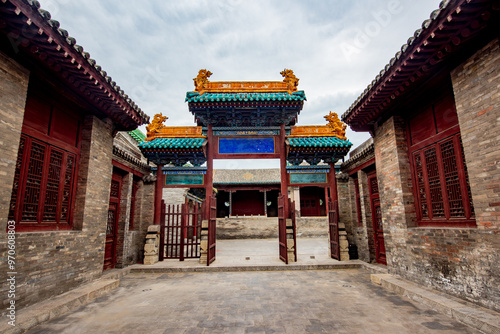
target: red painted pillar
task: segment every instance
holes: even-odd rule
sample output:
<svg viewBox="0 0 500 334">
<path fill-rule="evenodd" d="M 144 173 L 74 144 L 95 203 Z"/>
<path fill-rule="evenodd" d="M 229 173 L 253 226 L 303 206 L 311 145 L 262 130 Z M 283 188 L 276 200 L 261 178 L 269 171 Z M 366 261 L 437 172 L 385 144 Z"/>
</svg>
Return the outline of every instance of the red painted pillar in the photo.
<svg viewBox="0 0 500 334">
<path fill-rule="evenodd" d="M 285 125 L 282 123 L 280 131 L 280 160 L 281 182 L 281 193 L 285 198 L 284 205 L 284 209 L 286 217 L 288 217 L 289 210 L 288 197 L 288 177 L 286 169 L 286 146 L 285 142 L 286 138 L 285 129 Z"/>
<path fill-rule="evenodd" d="M 162 170 L 163 166 L 164 165 L 157 165 L 157 174 L 155 186 L 154 213 L 154 224 L 156 225 L 160 225 L 161 219 L 161 208 L 162 196 L 163 188 L 165 181 L 164 175 Z"/>
<path fill-rule="evenodd" d="M 330 163 L 329 181 L 330 193 L 330 197 L 331 201 L 337 201 L 337 208 L 335 209 L 338 209 L 338 196 L 336 179 L 335 168 L 333 163 Z"/>
<path fill-rule="evenodd" d="M 210 206 L 208 200 L 212 194 L 213 190 L 213 167 L 214 147 L 214 143 L 212 125 L 208 125 L 207 138 L 208 141 L 207 146 L 207 170 L 205 180 L 205 185 L 207 205 L 205 207 L 206 211 L 204 216 L 209 217 L 210 210 Z"/>
</svg>

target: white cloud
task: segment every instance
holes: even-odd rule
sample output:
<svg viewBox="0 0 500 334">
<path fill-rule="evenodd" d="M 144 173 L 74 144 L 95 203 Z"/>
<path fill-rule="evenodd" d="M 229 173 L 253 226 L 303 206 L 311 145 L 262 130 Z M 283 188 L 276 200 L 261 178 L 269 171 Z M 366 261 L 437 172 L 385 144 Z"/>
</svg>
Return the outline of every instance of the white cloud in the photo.
<svg viewBox="0 0 500 334">
<path fill-rule="evenodd" d="M 192 79 L 202 67 L 213 72 L 212 80 L 282 80 L 279 71 L 290 67 L 300 79 L 299 88 L 305 90 L 308 99 L 299 117 L 299 124 L 325 124 L 323 116 L 331 110 L 342 114 L 429 15 L 439 4 L 439 0 L 425 0 L 415 1 L 403 0 L 299 1 L 258 0 L 254 1 L 233 0 L 217 1 L 90 0 L 82 1 L 58 0 L 41 0 L 42 8 L 47 9 L 76 40 L 143 110 L 151 116 L 159 112 L 169 115 L 169 125 L 192 125 L 193 119 L 184 101 L 186 92 L 194 88 Z M 356 146 L 369 137 L 368 133 L 353 133 L 349 130 L 348 137 Z M 351 46 L 351 53 L 345 51 L 345 46 Z"/>
</svg>

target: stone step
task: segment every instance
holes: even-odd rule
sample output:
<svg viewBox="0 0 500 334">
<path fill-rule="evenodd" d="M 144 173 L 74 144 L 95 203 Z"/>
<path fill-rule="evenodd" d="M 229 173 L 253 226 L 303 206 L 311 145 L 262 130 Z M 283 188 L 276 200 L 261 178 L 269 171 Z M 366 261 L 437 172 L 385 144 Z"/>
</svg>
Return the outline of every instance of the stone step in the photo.
<svg viewBox="0 0 500 334">
<path fill-rule="evenodd" d="M 188 272 L 234 272 L 257 271 L 279 271 L 302 270 L 332 270 L 339 269 L 337 270 L 362 268 L 363 264 L 359 261 L 352 261 L 348 262 L 337 262 L 330 264 L 316 264 L 312 265 L 291 263 L 287 265 L 284 264 L 280 265 L 263 265 L 235 266 L 216 266 L 215 264 L 210 266 L 171 267 L 161 266 L 142 266 L 136 265 L 130 268 L 130 273 L 165 273 Z"/>
</svg>

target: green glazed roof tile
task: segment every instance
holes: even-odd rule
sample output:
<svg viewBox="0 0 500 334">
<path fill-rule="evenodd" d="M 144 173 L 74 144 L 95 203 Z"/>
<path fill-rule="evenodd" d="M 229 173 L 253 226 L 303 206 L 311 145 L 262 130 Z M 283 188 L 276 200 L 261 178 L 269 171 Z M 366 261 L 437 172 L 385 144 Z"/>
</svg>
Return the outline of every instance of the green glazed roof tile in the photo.
<svg viewBox="0 0 500 334">
<path fill-rule="evenodd" d="M 200 96 L 198 92 L 187 92 L 185 102 L 219 102 L 242 101 L 302 101 L 306 100 L 306 97 L 304 91 L 298 91 L 291 94 L 284 92 L 260 93 L 206 93 Z"/>
<path fill-rule="evenodd" d="M 291 147 L 317 148 L 348 148 L 353 145 L 347 140 L 343 140 L 336 137 L 293 137 L 288 139 Z"/>
<path fill-rule="evenodd" d="M 140 144 L 141 143 L 146 139 L 146 135 L 138 129 L 134 129 L 136 130 L 130 131 L 128 133 L 129 135 Z"/>
<path fill-rule="evenodd" d="M 206 139 L 204 138 L 156 138 L 151 141 L 146 142 L 146 141 L 142 142 L 138 147 L 145 149 L 166 149 L 170 148 L 174 149 L 183 148 L 201 148 Z"/>
</svg>

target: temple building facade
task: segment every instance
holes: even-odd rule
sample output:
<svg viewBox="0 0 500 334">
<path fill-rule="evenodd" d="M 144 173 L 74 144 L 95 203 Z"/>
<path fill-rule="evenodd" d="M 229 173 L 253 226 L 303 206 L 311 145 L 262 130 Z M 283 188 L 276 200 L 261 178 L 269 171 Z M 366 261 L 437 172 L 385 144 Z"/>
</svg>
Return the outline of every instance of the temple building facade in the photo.
<svg viewBox="0 0 500 334">
<path fill-rule="evenodd" d="M 390 273 L 496 310 L 500 309 L 499 233 L 500 229 L 500 164 L 500 129 L 499 125 L 500 105 L 500 80 L 499 7 L 494 1 L 443 1 L 439 7 L 408 40 L 347 111 L 342 115 L 342 119 L 355 131 L 366 131 L 372 135 L 373 141 L 368 143 L 343 164 L 342 169 L 348 177 L 345 184 L 349 190 L 343 197 L 346 208 L 341 214 L 349 221 L 351 242 L 356 243 L 362 260 L 386 263 Z"/>
<path fill-rule="evenodd" d="M 149 117 L 140 109 L 73 38 L 34 1 L 9 0 L 1 2 L 0 49 L 0 116 L 0 149 L 2 153 L 0 180 L 0 251 L 3 270 L 0 274 L 3 314 L 7 309 L 8 283 L 5 276 L 15 277 L 16 288 L 14 301 L 17 309 L 36 303 L 97 279 L 108 269 L 123 267 L 142 260 L 145 229 L 152 219 L 154 179 L 149 178 L 150 166 L 137 147 L 144 135 L 134 129 L 149 121 Z"/>
</svg>

